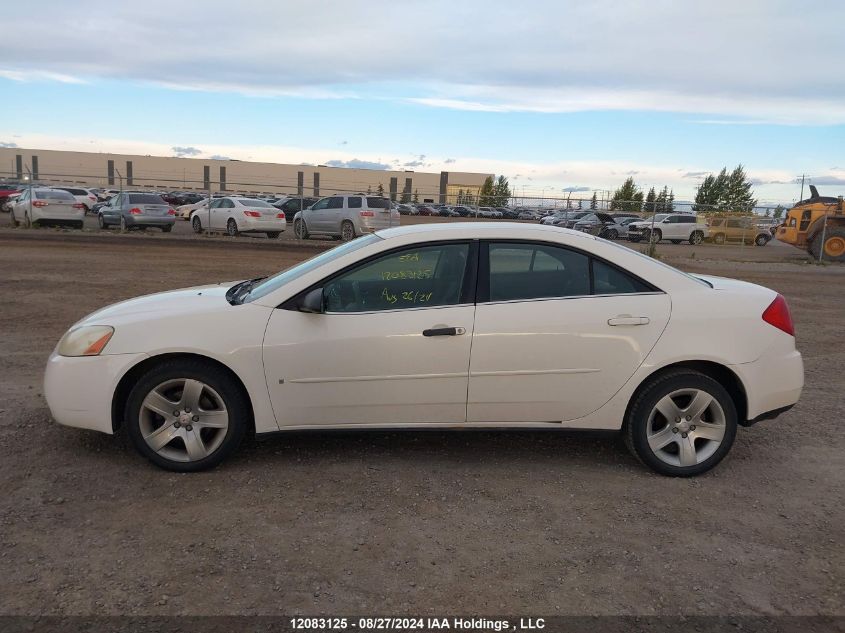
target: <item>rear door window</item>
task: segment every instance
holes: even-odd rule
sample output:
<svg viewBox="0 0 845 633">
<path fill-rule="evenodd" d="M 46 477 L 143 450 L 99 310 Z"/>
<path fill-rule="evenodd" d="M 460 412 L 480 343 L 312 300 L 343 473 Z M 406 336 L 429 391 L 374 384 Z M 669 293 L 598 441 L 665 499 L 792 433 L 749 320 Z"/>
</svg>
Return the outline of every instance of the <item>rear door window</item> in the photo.
<svg viewBox="0 0 845 633">
<path fill-rule="evenodd" d="M 362 197 L 350 197 L 347 199 L 348 203 L 348 208 L 362 208 Z"/>
</svg>

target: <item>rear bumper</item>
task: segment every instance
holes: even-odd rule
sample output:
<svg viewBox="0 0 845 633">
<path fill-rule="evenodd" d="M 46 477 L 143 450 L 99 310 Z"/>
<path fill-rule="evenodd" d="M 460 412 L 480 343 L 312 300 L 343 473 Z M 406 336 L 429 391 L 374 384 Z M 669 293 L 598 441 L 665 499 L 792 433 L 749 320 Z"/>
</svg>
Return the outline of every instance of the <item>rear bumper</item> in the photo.
<svg viewBox="0 0 845 633">
<path fill-rule="evenodd" d="M 244 232 L 281 232 L 285 231 L 287 225 L 286 220 L 275 219 L 245 218 L 240 223 L 239 231 Z"/>
<path fill-rule="evenodd" d="M 774 417 L 794 406 L 800 398 L 804 383 L 803 361 L 800 352 L 794 349 L 786 353 L 767 353 L 754 362 L 729 366 L 739 377 L 745 387 L 747 399 L 747 409 L 746 420 L 751 423 Z"/>
<path fill-rule="evenodd" d="M 175 216 L 150 216 L 140 215 L 134 216 L 130 215 L 125 217 L 127 226 L 172 226 L 176 221 Z"/>
</svg>

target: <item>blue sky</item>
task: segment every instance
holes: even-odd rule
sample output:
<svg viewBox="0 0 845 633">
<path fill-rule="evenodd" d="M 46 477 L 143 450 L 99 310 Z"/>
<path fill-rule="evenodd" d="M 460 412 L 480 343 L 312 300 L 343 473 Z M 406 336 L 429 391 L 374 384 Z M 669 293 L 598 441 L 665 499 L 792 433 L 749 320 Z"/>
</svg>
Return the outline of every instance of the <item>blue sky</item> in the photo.
<svg viewBox="0 0 845 633">
<path fill-rule="evenodd" d="M 762 201 L 789 201 L 799 196 L 794 177 L 806 172 L 829 195 L 845 194 L 845 77 L 839 28 L 845 9 L 830 2 L 744 2 L 658 2 L 527 3 L 362 1 L 244 2 L 235 16 L 228 4 L 215 1 L 169 4 L 156 0 L 131 8 L 112 2 L 66 3 L 46 0 L 37 19 L 24 7 L 9 9 L 9 36 L 0 41 L 0 143 L 22 147 L 230 158 L 299 163 L 369 165 L 394 169 L 484 171 L 505 174 L 517 190 L 549 195 L 569 189 L 613 189 L 629 174 L 643 187 L 669 185 L 680 198 L 690 198 L 703 174 L 743 162 Z M 804 29 L 814 45 L 793 47 Z"/>
</svg>

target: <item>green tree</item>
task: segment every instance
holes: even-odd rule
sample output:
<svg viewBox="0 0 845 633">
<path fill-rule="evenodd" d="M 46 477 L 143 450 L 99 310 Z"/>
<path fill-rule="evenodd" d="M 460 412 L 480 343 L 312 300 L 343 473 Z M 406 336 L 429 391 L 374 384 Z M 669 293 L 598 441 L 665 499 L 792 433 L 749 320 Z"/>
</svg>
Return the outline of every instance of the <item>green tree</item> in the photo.
<svg viewBox="0 0 845 633">
<path fill-rule="evenodd" d="M 367 190 L 367 194 L 371 194 L 372 193 L 372 189 L 371 185 L 368 185 Z"/>
<path fill-rule="evenodd" d="M 650 215 L 656 212 L 656 197 L 655 188 L 651 187 L 645 199 L 645 203 L 643 209 L 644 212 Z"/>
<path fill-rule="evenodd" d="M 419 198 L 418 189 L 416 189 L 414 190 L 413 199 L 413 203 L 415 203 L 415 204 L 419 202 Z"/>
<path fill-rule="evenodd" d="M 625 181 L 622 186 L 615 191 L 611 200 L 610 210 L 620 210 L 628 212 L 640 212 L 642 205 L 644 196 L 642 191 L 636 185 L 632 177 L 628 177 Z"/>
<path fill-rule="evenodd" d="M 595 191 L 591 199 L 590 206 L 589 208 L 594 211 L 598 209 L 598 205 L 597 194 Z"/>
<path fill-rule="evenodd" d="M 495 186 L 493 176 L 488 176 L 481 187 L 479 194 L 479 202 L 480 206 L 490 206 L 495 204 Z"/>
<path fill-rule="evenodd" d="M 782 205 L 778 204 L 776 208 L 774 209 L 773 216 L 776 220 L 779 220 L 783 215 L 785 211 L 785 207 Z"/>
<path fill-rule="evenodd" d="M 382 183 L 379 183 L 379 184 L 376 191 L 379 196 L 384 196 L 384 188 Z"/>
<path fill-rule="evenodd" d="M 719 211 L 750 212 L 757 203 L 753 196 L 752 185 L 748 179 L 741 163 L 729 174 L 725 166 L 716 176 L 708 175 L 702 182 L 697 191 L 693 208 L 696 212 Z"/>
<path fill-rule="evenodd" d="M 493 187 L 493 201 L 490 206 L 501 207 L 506 206 L 509 202 L 512 195 L 507 178 L 503 175 L 499 175 Z"/>
<path fill-rule="evenodd" d="M 409 191 L 403 191 L 402 196 L 401 194 L 400 202 L 403 204 L 407 204 L 411 202 L 411 192 Z"/>
</svg>

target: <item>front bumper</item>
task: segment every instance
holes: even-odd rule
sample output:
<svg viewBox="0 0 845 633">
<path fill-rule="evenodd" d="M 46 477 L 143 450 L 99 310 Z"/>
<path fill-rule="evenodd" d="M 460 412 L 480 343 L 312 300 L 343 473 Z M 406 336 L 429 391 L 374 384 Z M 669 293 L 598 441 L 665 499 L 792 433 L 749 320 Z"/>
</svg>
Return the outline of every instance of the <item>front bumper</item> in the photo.
<svg viewBox="0 0 845 633">
<path fill-rule="evenodd" d="M 44 378 L 44 394 L 53 418 L 62 425 L 93 430 L 113 434 L 112 417 L 112 398 L 118 383 L 128 370 L 146 357 L 146 354 L 123 354 L 86 357 L 64 357 L 53 352 L 48 361 Z"/>
</svg>

